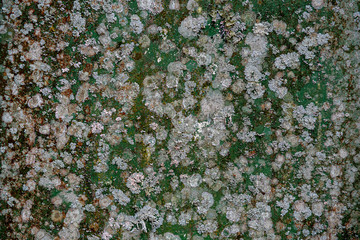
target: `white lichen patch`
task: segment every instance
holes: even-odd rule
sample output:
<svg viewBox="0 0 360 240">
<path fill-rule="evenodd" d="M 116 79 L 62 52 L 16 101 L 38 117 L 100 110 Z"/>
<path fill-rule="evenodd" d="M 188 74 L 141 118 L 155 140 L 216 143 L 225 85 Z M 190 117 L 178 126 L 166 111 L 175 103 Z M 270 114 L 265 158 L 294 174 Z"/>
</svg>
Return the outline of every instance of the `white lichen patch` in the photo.
<svg viewBox="0 0 360 240">
<path fill-rule="evenodd" d="M 179 32 L 183 37 L 188 38 L 195 38 L 198 34 L 200 32 L 201 28 L 205 27 L 206 21 L 206 19 L 202 16 L 195 18 L 191 16 L 188 16 L 182 21 L 178 29 Z"/>
<path fill-rule="evenodd" d="M 0 141 L 0 239 L 88 239 L 92 240 L 129 239 L 172 240 L 189 239 L 199 240 L 210 239 L 359 239 L 359 210 L 360 122 L 359 118 L 360 20 L 359 4 L 353 0 L 331 1 L 319 0 L 303 1 L 297 0 L 245 1 L 223 0 L 209 1 L 187 0 L 146 0 L 20 1 L 2 1 L 0 20 L 1 59 L 0 64 Z"/>
</svg>

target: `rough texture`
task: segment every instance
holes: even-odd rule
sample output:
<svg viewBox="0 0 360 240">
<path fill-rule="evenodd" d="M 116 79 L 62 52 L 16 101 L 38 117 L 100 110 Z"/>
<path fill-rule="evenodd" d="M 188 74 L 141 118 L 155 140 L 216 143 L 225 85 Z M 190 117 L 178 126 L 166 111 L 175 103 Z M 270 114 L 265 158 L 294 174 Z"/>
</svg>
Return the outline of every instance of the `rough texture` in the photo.
<svg viewBox="0 0 360 240">
<path fill-rule="evenodd" d="M 217 239 L 315 239 L 360 239 L 360 179 L 359 175 L 360 159 L 360 4 L 353 0 L 185 0 L 120 0 L 30 1 L 2 0 L 0 20 L 0 239 L 37 239 L 41 240 L 100 239 L 202 240 Z"/>
</svg>

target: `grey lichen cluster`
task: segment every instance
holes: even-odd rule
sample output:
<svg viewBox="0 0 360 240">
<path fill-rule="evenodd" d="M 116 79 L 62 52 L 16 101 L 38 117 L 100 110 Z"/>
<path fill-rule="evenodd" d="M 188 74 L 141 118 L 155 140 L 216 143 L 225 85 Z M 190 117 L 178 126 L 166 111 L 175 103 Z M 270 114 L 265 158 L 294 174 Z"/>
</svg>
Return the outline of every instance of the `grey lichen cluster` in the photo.
<svg viewBox="0 0 360 240">
<path fill-rule="evenodd" d="M 360 103 L 360 32 L 360 4 L 351 0 L 278 1 L 224 0 L 205 1 L 151 0 L 31 1 L 3 0 L 0 18 L 1 70 L 0 93 L 1 137 L 0 146 L 0 239 L 7 239 L 234 239 L 359 239 L 359 229 Z"/>
</svg>

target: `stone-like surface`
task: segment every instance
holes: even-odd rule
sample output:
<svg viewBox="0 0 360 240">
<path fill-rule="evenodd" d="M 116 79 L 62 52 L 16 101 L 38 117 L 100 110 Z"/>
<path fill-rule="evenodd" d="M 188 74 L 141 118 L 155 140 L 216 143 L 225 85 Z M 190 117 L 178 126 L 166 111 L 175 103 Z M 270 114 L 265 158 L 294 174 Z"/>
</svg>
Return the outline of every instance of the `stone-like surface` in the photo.
<svg viewBox="0 0 360 240">
<path fill-rule="evenodd" d="M 0 166 L 0 239 L 196 239 L 359 239 L 360 93 L 360 8 L 358 1 L 292 0 L 217 0 L 213 1 L 193 0 L 151 0 L 15 1 L 2 1 L 0 20 L 0 113 L 1 117 Z"/>
</svg>

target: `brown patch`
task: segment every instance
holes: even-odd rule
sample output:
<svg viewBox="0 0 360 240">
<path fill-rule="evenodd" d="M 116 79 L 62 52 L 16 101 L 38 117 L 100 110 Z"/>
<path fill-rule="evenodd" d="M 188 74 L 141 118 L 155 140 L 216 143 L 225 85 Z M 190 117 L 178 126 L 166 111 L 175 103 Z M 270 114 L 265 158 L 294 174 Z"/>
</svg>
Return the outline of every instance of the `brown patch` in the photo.
<svg viewBox="0 0 360 240">
<path fill-rule="evenodd" d="M 89 106 L 87 104 L 84 108 L 84 113 L 87 115 L 89 115 L 91 111 Z"/>
<path fill-rule="evenodd" d="M 94 222 L 89 226 L 92 231 L 97 232 L 99 229 L 99 224 L 95 222 Z"/>
<path fill-rule="evenodd" d="M 90 63 L 86 63 L 84 68 L 83 71 L 85 71 L 89 73 L 90 75 L 92 73 L 93 65 Z"/>
<path fill-rule="evenodd" d="M 133 52 L 132 58 L 135 60 L 140 60 L 142 57 L 142 53 L 140 52 L 135 52 L 134 54 Z"/>
<path fill-rule="evenodd" d="M 125 183 L 127 182 L 127 178 L 129 177 L 129 173 L 124 171 L 125 172 L 122 172 L 120 176 L 123 178 Z"/>
<path fill-rule="evenodd" d="M 118 65 L 117 71 L 119 72 L 117 73 L 121 73 L 125 67 L 125 65 L 123 61 L 121 61 Z"/>
<path fill-rule="evenodd" d="M 62 92 L 62 96 L 63 95 L 67 97 L 70 97 L 73 92 L 70 88 Z"/>
<path fill-rule="evenodd" d="M 71 61 L 71 57 L 69 55 L 59 54 L 58 57 L 58 61 L 61 67 L 61 68 L 65 68 L 69 66 Z"/>
<path fill-rule="evenodd" d="M 247 157 L 252 157 L 256 155 L 256 151 L 254 150 L 252 151 L 250 151 L 247 155 Z"/>
<path fill-rule="evenodd" d="M 84 205 L 85 205 L 85 204 L 88 199 L 85 195 L 81 195 L 78 199 L 81 204 Z"/>
</svg>

